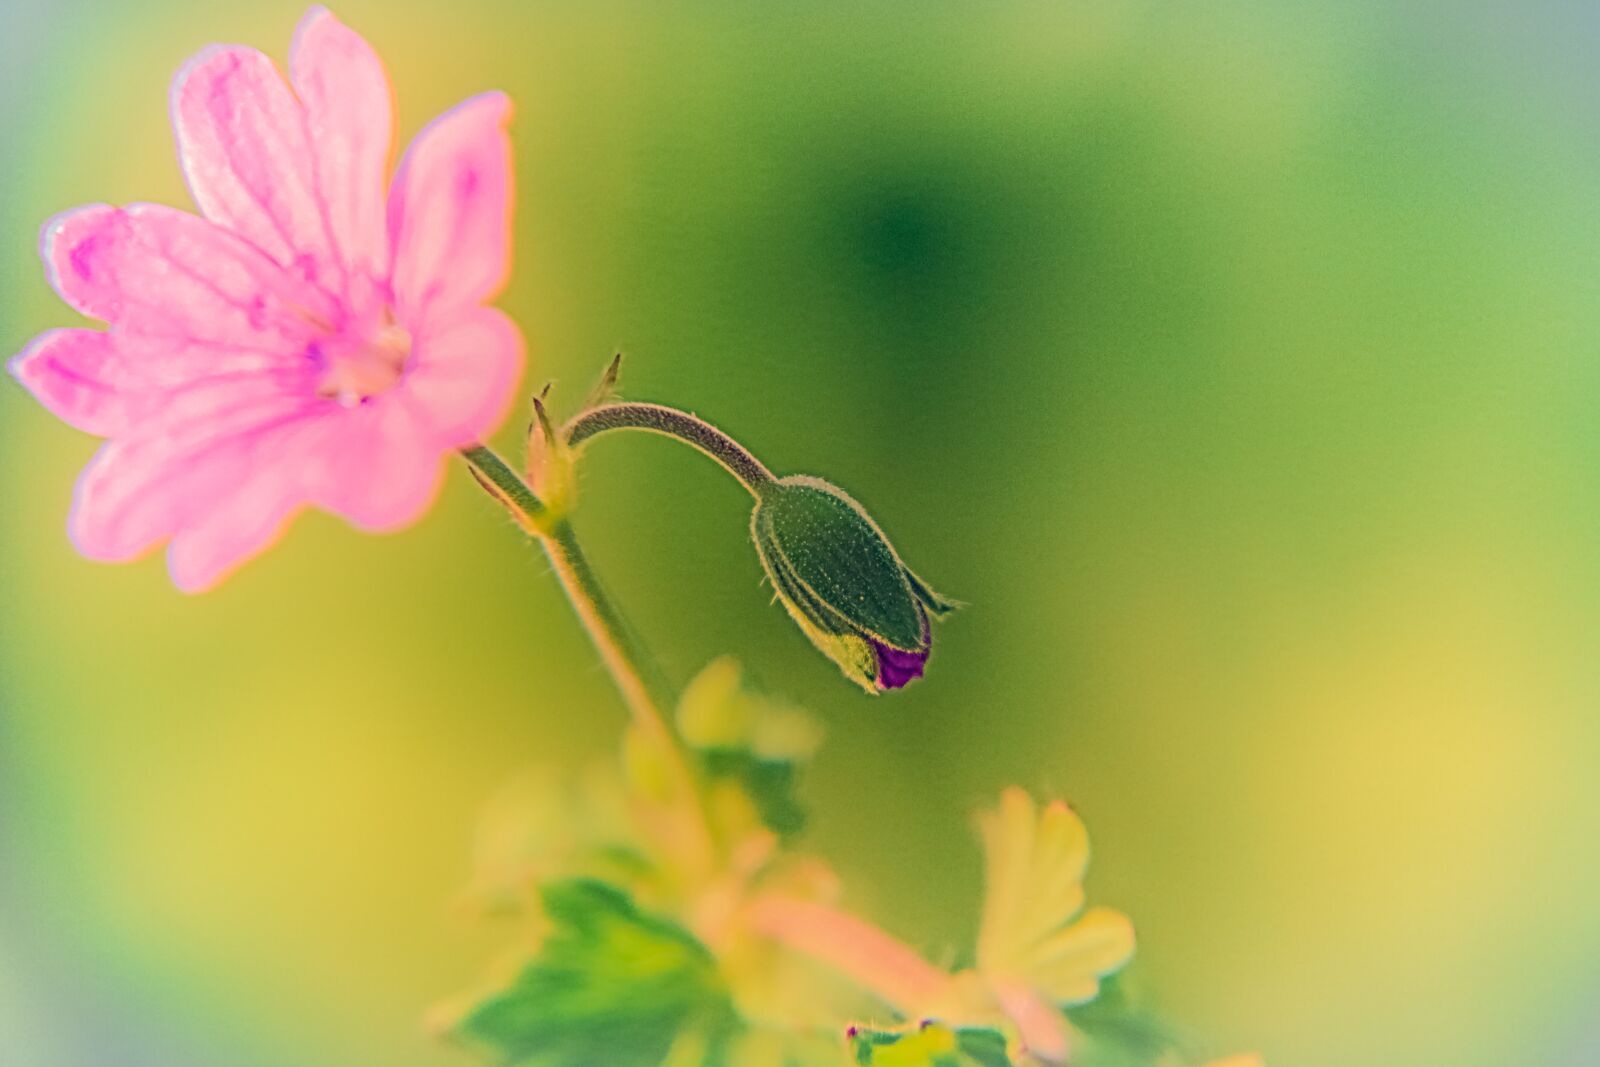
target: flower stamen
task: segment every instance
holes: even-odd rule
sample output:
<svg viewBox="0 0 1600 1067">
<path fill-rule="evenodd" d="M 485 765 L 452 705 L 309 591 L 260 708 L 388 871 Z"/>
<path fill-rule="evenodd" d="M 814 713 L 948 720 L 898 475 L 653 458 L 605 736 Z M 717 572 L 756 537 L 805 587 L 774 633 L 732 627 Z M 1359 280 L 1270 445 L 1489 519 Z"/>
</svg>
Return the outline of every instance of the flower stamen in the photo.
<svg viewBox="0 0 1600 1067">
<path fill-rule="evenodd" d="M 392 388 L 400 380 L 411 350 L 410 332 L 390 320 L 379 328 L 373 336 L 360 338 L 334 337 L 314 343 L 308 353 L 321 370 L 316 392 L 318 397 L 335 400 L 343 407 L 353 407 Z"/>
</svg>

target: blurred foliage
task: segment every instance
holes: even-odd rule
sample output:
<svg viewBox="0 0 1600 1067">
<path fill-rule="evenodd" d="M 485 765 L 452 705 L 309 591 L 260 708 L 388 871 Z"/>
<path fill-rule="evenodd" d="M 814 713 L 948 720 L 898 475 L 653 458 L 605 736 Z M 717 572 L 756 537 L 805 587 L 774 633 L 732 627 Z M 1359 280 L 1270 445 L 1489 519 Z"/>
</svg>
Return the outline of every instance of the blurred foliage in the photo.
<svg viewBox="0 0 1600 1067">
<path fill-rule="evenodd" d="M 454 1029 L 460 1038 L 489 1051 L 492 1061 L 541 1067 L 589 1067 L 602 1063 L 619 1067 L 660 1067 L 676 1044 L 691 1040 L 705 1043 L 707 1062 L 723 1063 L 722 1047 L 734 1028 L 733 1006 L 710 954 L 690 935 L 670 921 L 640 912 L 622 891 L 592 880 L 548 884 L 542 891 L 543 916 L 550 926 L 534 959 L 522 968 L 509 988 L 477 1005 Z"/>
<path fill-rule="evenodd" d="M 1011 1067 L 1004 1036 L 997 1031 L 978 1028 L 952 1028 L 936 1023 L 928 1023 L 907 1031 L 856 1030 L 850 1036 L 857 1063 L 867 1067 Z"/>
<path fill-rule="evenodd" d="M 974 801 L 1012 780 L 1070 798 L 1096 830 L 1095 891 L 1139 920 L 1143 975 L 1167 1015 L 1225 1048 L 1259 1048 L 1281 1065 L 1593 1063 L 1600 978 L 1600 672 L 1591 645 L 1600 620 L 1600 300 L 1595 17 L 1571 3 L 1038 3 L 805 7 L 351 0 L 338 13 L 373 39 L 394 74 L 403 136 L 471 91 L 499 85 L 518 101 L 518 265 L 504 303 L 530 335 L 529 387 L 579 388 L 617 347 L 630 353 L 630 395 L 688 405 L 747 441 L 777 472 L 818 471 L 864 501 L 908 560 L 973 606 L 942 627 L 926 681 L 871 704 L 839 684 L 760 588 L 742 491 L 665 442 L 599 442 L 586 460 L 577 525 L 610 584 L 679 680 L 726 651 L 826 721 L 831 739 L 807 770 L 811 847 L 835 858 L 861 909 L 932 948 L 969 943 L 978 867 L 965 827 Z M 469 981 L 491 939 L 447 915 L 478 807 L 529 763 L 580 765 L 611 745 L 622 712 L 541 564 L 464 476 L 416 530 L 374 539 L 315 515 L 211 597 L 177 596 L 155 561 L 113 569 L 78 560 L 62 536 L 72 479 L 95 446 L 0 384 L 0 1056 L 10 1066 L 252 1067 L 462 1063 L 416 1034 L 416 1016 L 442 986 Z M 281 59 L 301 4 L 206 5 L 182 0 L 11 0 L 0 17 L 0 348 L 73 319 L 43 284 L 33 245 L 42 219 L 81 201 L 187 203 L 166 127 L 165 87 L 178 64 L 209 41 L 251 41 Z"/>
<path fill-rule="evenodd" d="M 677 718 L 678 733 L 700 758 L 703 772 L 713 781 L 732 781 L 754 802 L 760 821 L 783 839 L 798 834 L 806 822 L 806 812 L 797 794 L 800 773 L 821 742 L 821 727 L 803 710 L 755 693 L 740 684 L 741 668 L 732 657 L 721 657 L 690 681 L 681 696 Z"/>
</svg>

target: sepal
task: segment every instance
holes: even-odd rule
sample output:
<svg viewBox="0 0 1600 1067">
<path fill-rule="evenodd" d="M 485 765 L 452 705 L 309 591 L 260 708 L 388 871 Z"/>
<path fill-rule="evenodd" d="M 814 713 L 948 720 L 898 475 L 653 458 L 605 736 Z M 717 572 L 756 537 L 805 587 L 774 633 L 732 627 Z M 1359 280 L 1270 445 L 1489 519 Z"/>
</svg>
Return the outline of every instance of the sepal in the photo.
<svg viewBox="0 0 1600 1067">
<path fill-rule="evenodd" d="M 871 694 L 899 687 L 922 675 L 933 642 L 928 614 L 945 615 L 957 605 L 936 593 L 904 564 L 884 534 L 860 504 L 839 488 L 812 476 L 789 476 L 762 486 L 751 520 L 751 538 L 778 600 L 817 649 L 834 661 L 846 676 Z"/>
<path fill-rule="evenodd" d="M 572 453 L 545 407 L 552 386 L 548 382 L 541 392 L 532 398 L 533 416 L 529 424 L 526 451 L 526 473 L 530 484 L 543 501 L 551 521 L 557 521 L 569 513 L 575 503 L 575 474 Z"/>
</svg>

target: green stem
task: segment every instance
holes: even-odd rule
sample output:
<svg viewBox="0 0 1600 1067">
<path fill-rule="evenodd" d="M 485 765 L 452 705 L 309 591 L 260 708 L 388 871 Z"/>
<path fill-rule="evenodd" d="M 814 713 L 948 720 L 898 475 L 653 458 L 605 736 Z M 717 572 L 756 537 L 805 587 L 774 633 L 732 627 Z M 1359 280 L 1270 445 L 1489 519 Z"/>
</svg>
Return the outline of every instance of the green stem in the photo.
<svg viewBox="0 0 1600 1067">
<path fill-rule="evenodd" d="M 462 449 L 462 454 L 467 461 L 474 476 L 484 488 L 510 508 L 524 527 L 535 533 L 545 522 L 549 510 L 521 477 L 517 474 L 492 450 L 481 444 Z"/>
<path fill-rule="evenodd" d="M 570 601 L 639 724 L 655 736 L 672 739 L 663 711 L 673 703 L 662 673 L 604 589 L 577 540 L 570 523 L 562 518 L 540 533 L 541 544 Z"/>
<path fill-rule="evenodd" d="M 566 425 L 563 432 L 567 446 L 575 448 L 594 436 L 613 430 L 632 429 L 648 431 L 674 438 L 690 445 L 716 461 L 737 478 L 758 499 L 762 488 L 776 480 L 773 474 L 744 447 L 720 430 L 693 414 L 659 404 L 643 403 L 612 403 L 592 408 L 578 415 Z"/>
<path fill-rule="evenodd" d="M 711 845 L 698 783 L 665 713 L 674 703 L 662 673 L 604 589 L 567 519 L 554 515 L 532 488 L 493 451 L 480 444 L 461 450 L 478 482 L 512 511 L 525 530 L 537 537 L 569 600 L 624 699 L 638 728 L 657 745 L 669 763 L 669 771 L 685 802 L 694 810 L 684 821 L 697 856 L 708 856 Z"/>
<path fill-rule="evenodd" d="M 513 512 L 522 526 L 537 537 L 575 610 L 637 721 L 654 736 L 672 738 L 662 709 L 671 703 L 663 676 L 606 593 L 565 517 L 556 517 L 521 476 L 488 447 L 478 444 L 462 451 L 477 480 Z"/>
</svg>

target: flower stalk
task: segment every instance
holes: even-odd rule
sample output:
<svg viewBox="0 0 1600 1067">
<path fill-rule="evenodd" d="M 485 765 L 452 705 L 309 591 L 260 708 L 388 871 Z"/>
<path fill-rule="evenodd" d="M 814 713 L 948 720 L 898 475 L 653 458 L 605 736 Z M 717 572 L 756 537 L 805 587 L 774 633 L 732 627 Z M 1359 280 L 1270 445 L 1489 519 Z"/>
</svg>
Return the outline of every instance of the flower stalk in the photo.
<svg viewBox="0 0 1600 1067">
<path fill-rule="evenodd" d="M 502 503 L 518 522 L 528 533 L 538 535 L 546 528 L 548 509 L 538 495 L 490 448 L 479 444 L 462 449 L 462 454 L 469 464 L 469 470 L 483 488 Z"/>
<path fill-rule="evenodd" d="M 691 844 L 693 863 L 705 862 L 712 850 L 710 830 L 702 808 L 699 784 L 664 710 L 673 704 L 670 687 L 653 659 L 604 588 L 565 516 L 554 513 L 530 486 L 487 446 L 477 444 L 461 451 L 475 479 L 510 511 L 524 530 L 536 537 L 586 632 L 630 710 L 633 722 L 663 755 L 679 796 L 691 802 L 695 810 L 680 821 Z"/>
<path fill-rule="evenodd" d="M 664 709 L 672 705 L 669 688 L 654 660 L 606 592 L 577 539 L 570 522 L 562 518 L 540 533 L 540 542 L 569 599 L 633 713 L 635 721 L 649 732 L 667 739 L 671 737 Z"/>
<path fill-rule="evenodd" d="M 549 508 L 533 489 L 489 447 L 479 444 L 461 451 L 478 483 L 505 506 L 526 531 L 537 537 L 575 610 L 633 714 L 635 721 L 653 736 L 672 737 L 663 709 L 671 704 L 670 691 L 658 667 L 604 589 L 580 545 L 569 521 Z"/>
<path fill-rule="evenodd" d="M 575 449 L 591 438 L 612 430 L 633 429 L 668 436 L 690 445 L 720 464 L 759 500 L 763 489 L 777 480 L 770 470 L 751 453 L 727 434 L 694 414 L 659 404 L 630 402 L 603 404 L 584 411 L 566 424 L 563 433 L 567 447 Z"/>
</svg>

